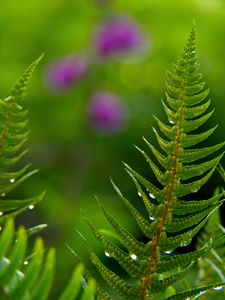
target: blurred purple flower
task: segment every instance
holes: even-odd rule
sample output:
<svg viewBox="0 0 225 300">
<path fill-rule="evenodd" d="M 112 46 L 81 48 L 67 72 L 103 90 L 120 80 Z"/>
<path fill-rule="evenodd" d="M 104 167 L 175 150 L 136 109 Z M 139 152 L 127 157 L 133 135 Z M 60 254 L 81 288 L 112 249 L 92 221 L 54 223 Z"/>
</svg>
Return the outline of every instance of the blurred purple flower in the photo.
<svg viewBox="0 0 225 300">
<path fill-rule="evenodd" d="M 89 104 L 88 111 L 88 120 L 91 127 L 95 130 L 101 133 L 106 134 L 117 134 L 122 131 L 127 123 L 129 114 L 128 115 L 128 110 L 126 106 L 121 102 L 118 96 L 112 93 L 104 91 L 98 91 L 93 95 Z"/>
<path fill-rule="evenodd" d="M 82 58 L 74 56 L 69 56 L 65 57 L 55 61 L 48 65 L 46 72 L 46 83 L 49 89 L 55 92 L 61 92 L 66 91 L 69 89 L 79 81 L 83 78 L 87 70 L 87 66 L 86 62 Z"/>
<path fill-rule="evenodd" d="M 95 36 L 95 44 L 97 51 L 101 57 L 106 57 L 117 54 L 121 54 L 133 51 L 139 50 L 143 47 L 145 38 L 144 39 L 144 34 L 137 24 L 129 18 L 125 17 L 117 17 L 110 20 L 106 23 L 101 25 L 97 30 Z"/>
</svg>

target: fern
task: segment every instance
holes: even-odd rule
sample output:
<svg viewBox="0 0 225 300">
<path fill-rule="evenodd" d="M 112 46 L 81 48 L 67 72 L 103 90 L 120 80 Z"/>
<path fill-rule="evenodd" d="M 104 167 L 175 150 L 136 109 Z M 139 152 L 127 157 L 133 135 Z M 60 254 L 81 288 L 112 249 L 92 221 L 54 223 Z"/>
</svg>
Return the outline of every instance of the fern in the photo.
<svg viewBox="0 0 225 300">
<path fill-rule="evenodd" d="M 27 149 L 24 149 L 24 145 L 27 140 L 28 134 L 29 132 L 27 127 L 28 123 L 27 115 L 28 111 L 23 109 L 21 102 L 24 98 L 27 86 L 31 78 L 32 74 L 42 57 L 42 55 L 28 67 L 24 74 L 15 84 L 11 90 L 11 95 L 4 100 L 0 99 L 0 181 L 1 179 L 0 188 L 0 209 L 1 213 L 0 222 L 4 222 L 9 216 L 15 216 L 43 199 L 44 194 L 27 199 L 22 200 L 18 199 L 9 199 L 5 200 L 8 193 L 11 192 L 32 175 L 37 172 L 36 170 L 30 171 L 30 164 L 18 168 L 16 165 L 27 152 Z"/>
<path fill-rule="evenodd" d="M 41 238 L 36 238 L 33 249 L 29 254 L 27 248 L 28 237 L 38 232 L 47 226 L 44 224 L 28 229 L 21 227 L 15 232 L 14 223 L 14 218 L 20 213 L 27 209 L 32 208 L 37 203 L 43 199 L 44 193 L 34 197 L 23 199 L 12 199 L 5 196 L 13 191 L 28 178 L 37 171 L 29 171 L 30 164 L 23 167 L 16 167 L 17 164 L 26 153 L 28 151 L 23 148 L 28 136 L 27 121 L 27 111 L 21 106 L 21 102 L 24 98 L 27 86 L 34 70 L 42 57 L 40 57 L 30 65 L 23 75 L 15 84 L 11 90 L 11 96 L 0 101 L 0 193 L 1 197 L 0 202 L 0 220 L 1 224 L 0 231 L 0 299 L 5 300 L 42 300 L 47 299 L 49 293 L 53 282 L 55 270 L 55 250 L 52 248 L 45 253 L 44 245 Z M 86 300 L 92 300 L 95 287 L 95 283 L 92 278 L 86 283 L 83 277 L 84 267 L 80 263 L 75 269 L 67 285 L 57 300 L 73 300 L 77 299 Z"/>
<path fill-rule="evenodd" d="M 166 87 L 166 101 L 162 103 L 169 122 L 165 124 L 155 116 L 158 129 L 153 128 L 160 150 L 157 149 L 144 139 L 154 158 L 152 158 L 140 148 L 136 147 L 148 163 L 158 182 L 157 186 L 126 164 L 125 169 L 137 189 L 137 198 L 142 200 L 148 214 L 148 219 L 128 201 L 114 182 L 112 184 L 116 192 L 147 239 L 146 243 L 140 241 L 121 226 L 99 201 L 99 206 L 116 233 L 119 244 L 113 242 L 101 231 L 96 230 L 84 214 L 84 219 L 97 240 L 102 244 L 106 256 L 110 256 L 118 262 L 127 273 L 127 278 L 123 278 L 104 265 L 83 236 L 79 233 L 82 240 L 86 243 L 91 260 L 107 283 L 118 295 L 121 299 L 138 300 L 165 300 L 198 299 L 208 291 L 225 285 L 224 277 L 218 271 L 216 277 L 212 269 L 213 281 L 207 282 L 202 278 L 201 286 L 177 289 L 177 283 L 181 283 L 196 261 L 200 258 L 206 262 L 211 262 L 211 268 L 217 271 L 213 259 L 223 259 L 224 229 L 220 226 L 218 231 L 212 232 L 210 222 L 217 226 L 219 222 L 216 213 L 222 202 L 223 193 L 217 194 L 205 200 L 188 200 L 186 197 L 199 191 L 210 178 L 223 155 L 222 149 L 225 143 L 204 147 L 194 147 L 208 138 L 215 130 L 216 126 L 206 131 L 200 130 L 214 112 L 208 110 L 210 103 L 208 96 L 209 91 L 203 87 L 202 76 L 198 71 L 199 65 L 197 61 L 195 43 L 197 35 L 193 27 L 187 43 L 172 72 L 167 72 Z M 41 238 L 36 239 L 31 253 L 26 252 L 28 236 L 44 228 L 45 224 L 26 230 L 23 226 L 15 231 L 13 217 L 42 200 L 44 194 L 27 199 L 13 199 L 4 197 L 37 171 L 30 171 L 30 164 L 20 168 L 15 166 L 25 154 L 24 145 L 28 137 L 27 120 L 27 111 L 22 108 L 21 103 L 25 95 L 27 85 L 36 66 L 41 59 L 37 59 L 27 70 L 14 86 L 9 97 L 0 101 L 0 194 L 2 198 L 0 202 L 0 220 L 2 224 L 0 239 L 0 297 L 5 300 L 38 300 L 47 299 L 54 278 L 55 250 L 50 248 L 45 255 L 44 245 Z M 92 274 L 79 263 L 65 289 L 59 297 L 58 300 L 72 300 L 76 299 L 87 300 L 93 299 L 94 289 L 98 299 L 103 300 L 113 299 L 109 293 L 93 280 Z M 209 228 L 210 236 L 203 231 L 200 236 L 197 249 L 193 251 L 187 249 L 193 238 L 205 225 L 205 231 Z M 184 247 L 185 253 L 181 254 L 179 250 Z"/>
<path fill-rule="evenodd" d="M 199 272 L 198 279 L 199 277 L 198 284 L 202 284 L 215 282 L 219 280 L 225 281 L 225 251 L 224 249 L 225 245 L 225 241 L 224 237 L 225 229 L 222 224 L 222 222 L 219 210 L 216 210 L 209 218 L 206 224 L 198 237 L 197 242 L 197 248 L 202 247 L 210 235 L 215 241 L 214 248 L 209 251 L 205 257 L 200 259 L 198 263 Z M 224 292 L 221 287 L 217 287 L 216 291 L 222 290 L 219 294 L 216 295 L 217 299 L 224 299 Z M 221 164 L 218 169 L 218 170 L 223 180 L 225 181 L 224 170 Z M 207 297 L 207 299 L 214 299 L 215 292 L 211 292 Z M 216 192 L 218 193 L 218 189 Z"/>
<path fill-rule="evenodd" d="M 220 280 L 225 281 L 225 269 L 224 265 L 225 259 L 225 250 L 224 252 L 225 241 L 224 236 L 225 230 L 221 224 L 220 216 L 219 213 L 219 209 L 211 215 L 199 237 L 198 236 L 197 244 L 199 248 L 204 243 L 210 235 L 215 241 L 214 248 L 210 250 L 204 258 L 202 257 L 198 262 L 199 273 L 198 276 L 199 280 L 198 284 L 206 284 L 215 282 Z M 219 286 L 215 289 L 216 291 L 216 299 L 224 299 L 224 292 L 221 286 Z M 211 292 L 207 295 L 207 299 L 214 299 L 215 295 L 215 292 Z M 221 290 L 221 294 L 217 292 Z"/>
<path fill-rule="evenodd" d="M 210 178 L 224 153 L 211 156 L 223 148 L 224 142 L 212 146 L 195 148 L 195 146 L 205 140 L 213 133 L 217 126 L 205 131 L 201 131 L 201 126 L 209 119 L 214 110 L 207 112 L 210 104 L 208 96 L 209 90 L 204 88 L 205 84 L 202 80 L 202 75 L 198 72 L 199 66 L 196 56 L 196 31 L 193 27 L 185 47 L 172 71 L 167 71 L 166 88 L 166 102 L 163 101 L 163 106 L 169 122 L 165 124 L 155 117 L 160 133 L 157 129 L 153 128 L 160 150 L 155 149 L 145 138 L 146 144 L 151 151 L 155 159 L 151 158 L 147 153 L 137 147 L 146 160 L 158 181 L 157 186 L 126 164 L 125 169 L 136 187 L 139 198 L 143 201 L 149 216 L 148 220 L 125 198 L 115 183 L 112 183 L 115 190 L 133 217 L 138 226 L 149 241 L 145 243 L 139 241 L 117 222 L 113 216 L 100 204 L 103 213 L 115 231 L 122 246 L 114 244 L 103 234 L 94 228 L 88 219 L 84 217 L 90 229 L 103 247 L 106 254 L 116 260 L 125 270 L 130 279 L 122 278 L 103 264 L 87 242 L 91 260 L 110 287 L 114 289 L 121 299 L 137 300 L 158 299 L 186 299 L 190 297 L 197 297 L 208 290 L 220 286 L 224 286 L 225 282 L 220 280 L 218 282 L 187 290 L 176 291 L 174 287 L 175 283 L 183 279 L 197 259 L 207 254 L 216 244 L 216 240 L 208 238 L 198 250 L 192 251 L 187 251 L 183 254 L 179 254 L 179 248 L 189 245 L 194 237 L 205 224 L 210 216 L 221 204 L 222 193 L 205 200 L 195 200 L 194 195 L 192 200 L 187 200 L 185 196 L 198 192 L 201 188 Z M 109 293 L 104 292 L 98 285 L 97 292 L 98 298 L 102 300 L 112 299 Z"/>
<path fill-rule="evenodd" d="M 0 293 L 1 299 L 6 299 L 19 300 L 23 299 L 42 300 L 47 299 L 54 278 L 55 268 L 55 250 L 52 248 L 48 250 L 46 254 L 44 252 L 44 245 L 41 238 L 36 238 L 33 250 L 29 255 L 27 252 L 27 241 L 28 237 L 25 228 L 21 227 L 15 232 L 13 219 L 9 219 L 1 235 L 0 240 Z M 58 298 L 58 300 L 73 300 L 75 299 L 90 300 L 94 291 L 95 284 L 93 280 L 90 280 L 81 297 L 80 290 L 83 279 L 82 275 L 84 270 L 82 263 L 75 268 L 75 269 L 66 288 Z"/>
</svg>

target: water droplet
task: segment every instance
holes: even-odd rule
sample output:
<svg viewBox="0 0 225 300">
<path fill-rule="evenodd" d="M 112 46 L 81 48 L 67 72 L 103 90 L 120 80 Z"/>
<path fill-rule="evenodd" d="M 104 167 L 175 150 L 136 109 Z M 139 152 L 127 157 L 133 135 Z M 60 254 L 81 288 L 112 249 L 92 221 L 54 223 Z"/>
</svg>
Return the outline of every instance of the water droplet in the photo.
<svg viewBox="0 0 225 300">
<path fill-rule="evenodd" d="M 137 258 L 138 257 L 134 254 L 131 254 L 130 256 L 132 260 L 136 260 Z"/>
<path fill-rule="evenodd" d="M 223 286 L 219 286 L 212 288 L 215 290 L 219 290 L 223 289 Z"/>
<path fill-rule="evenodd" d="M 106 251 L 105 250 L 105 255 L 106 257 L 110 257 L 110 254 Z"/>
<path fill-rule="evenodd" d="M 1 196 L 4 197 L 5 195 L 5 193 L 2 193 Z"/>
<path fill-rule="evenodd" d="M 174 124 L 174 121 L 171 119 L 169 119 L 169 123 L 172 124 Z"/>
<path fill-rule="evenodd" d="M 15 179 L 13 178 L 9 180 L 11 184 L 12 183 L 15 182 Z"/>
<path fill-rule="evenodd" d="M 24 265 L 28 265 L 28 261 L 24 261 L 23 265 L 24 263 Z"/>
<path fill-rule="evenodd" d="M 0 210 L 0 216 L 4 215 L 3 214 L 2 210 L 1 212 Z"/>
<path fill-rule="evenodd" d="M 149 193 L 149 196 L 153 199 L 155 199 L 155 196 L 151 193 Z"/>
<path fill-rule="evenodd" d="M 172 253 L 172 250 L 168 250 L 168 251 L 163 252 L 168 255 Z"/>
<path fill-rule="evenodd" d="M 0 232 L 2 229 L 2 227 L 0 227 Z"/>
<path fill-rule="evenodd" d="M 139 192 L 138 191 L 138 196 L 142 197 L 141 196 L 141 193 Z"/>
<path fill-rule="evenodd" d="M 31 210 L 34 209 L 34 205 L 30 205 L 27 207 Z"/>
<path fill-rule="evenodd" d="M 153 220 L 154 222 L 155 218 L 151 216 L 149 218 L 152 222 Z"/>
</svg>

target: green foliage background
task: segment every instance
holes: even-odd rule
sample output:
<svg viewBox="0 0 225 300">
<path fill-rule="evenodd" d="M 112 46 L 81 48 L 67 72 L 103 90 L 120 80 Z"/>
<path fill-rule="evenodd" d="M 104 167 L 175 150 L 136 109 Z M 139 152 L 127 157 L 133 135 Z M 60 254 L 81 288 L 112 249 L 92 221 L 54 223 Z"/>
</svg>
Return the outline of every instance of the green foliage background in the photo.
<svg viewBox="0 0 225 300">
<path fill-rule="evenodd" d="M 163 96 L 165 75 L 165 71 L 180 52 L 186 39 L 193 19 L 197 21 L 198 35 L 198 48 L 200 53 L 201 69 L 211 90 L 211 98 L 216 109 L 214 118 L 220 125 L 214 136 L 214 143 L 221 141 L 225 130 L 224 114 L 225 82 L 225 0 L 219 0 L 152 0 L 129 1 L 125 0 L 113 0 L 106 6 L 97 6 L 93 0 L 51 0 L 47 1 L 31 0 L 10 0 L 1 2 L 0 17 L 0 38 L 1 42 L 0 53 L 0 91 L 2 96 L 6 96 L 13 80 L 20 76 L 26 66 L 43 52 L 45 56 L 33 79 L 25 105 L 29 110 L 31 132 L 29 144 L 30 152 L 27 160 L 33 162 L 35 168 L 41 168 L 40 172 L 16 192 L 28 196 L 46 189 L 47 193 L 45 199 L 35 210 L 27 212 L 20 221 L 30 226 L 46 222 L 50 225 L 44 233 L 46 243 L 57 247 L 58 288 L 63 285 L 77 261 L 66 247 L 65 242 L 80 253 L 85 253 L 84 246 L 79 241 L 73 226 L 78 227 L 82 232 L 87 230 L 80 213 L 81 206 L 97 227 L 108 227 L 99 210 L 93 195 L 97 194 L 101 200 L 121 221 L 132 229 L 131 221 L 113 191 L 108 178 L 111 176 L 117 180 L 123 192 L 127 193 L 130 199 L 137 200 L 136 192 L 122 169 L 121 160 L 131 162 L 134 167 L 146 170 L 144 161 L 131 144 L 141 144 L 141 135 L 146 135 L 150 141 L 154 137 L 149 126 L 154 123 L 152 113 L 164 119 L 160 101 Z M 66 94 L 59 95 L 51 94 L 44 85 L 44 71 L 47 64 L 52 60 L 71 53 L 82 53 L 91 54 L 92 35 L 95 28 L 110 13 L 130 15 L 143 27 L 149 38 L 149 47 L 142 59 L 126 60 L 111 60 L 104 64 L 93 66 L 88 77 Z M 118 136 L 110 137 L 100 136 L 90 130 L 86 121 L 86 112 L 89 96 L 97 89 L 108 89 L 120 95 L 129 107 L 131 118 L 126 130 Z M 212 193 L 210 187 L 202 193 Z M 93 239 L 89 231 L 85 236 Z M 147 177 L 152 175 L 143 173 Z"/>
</svg>

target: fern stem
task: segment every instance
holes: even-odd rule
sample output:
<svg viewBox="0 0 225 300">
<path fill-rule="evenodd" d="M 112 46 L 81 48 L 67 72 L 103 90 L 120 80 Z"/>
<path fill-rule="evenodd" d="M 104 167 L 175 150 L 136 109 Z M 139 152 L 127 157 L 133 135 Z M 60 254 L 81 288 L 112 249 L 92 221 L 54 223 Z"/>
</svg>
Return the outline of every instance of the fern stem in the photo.
<svg viewBox="0 0 225 300">
<path fill-rule="evenodd" d="M 170 208 L 172 204 L 176 199 L 174 192 L 177 184 L 177 174 L 179 170 L 179 160 L 180 146 L 180 142 L 182 131 L 182 127 L 184 116 L 184 101 L 182 100 L 183 96 L 183 92 L 185 85 L 185 75 L 180 88 L 180 95 L 179 100 L 180 98 L 179 118 L 176 124 L 177 130 L 175 141 L 175 147 L 173 155 L 172 179 L 172 180 L 168 185 L 168 196 L 166 201 L 165 201 L 159 223 L 156 229 L 156 232 L 152 239 L 151 252 L 149 259 L 149 261 L 143 281 L 141 293 L 141 299 L 146 300 L 152 296 L 149 291 L 149 287 L 151 283 L 152 274 L 156 272 L 158 263 L 158 259 L 159 243 L 161 236 L 164 231 L 164 226 L 166 223 L 170 214 Z"/>
</svg>

